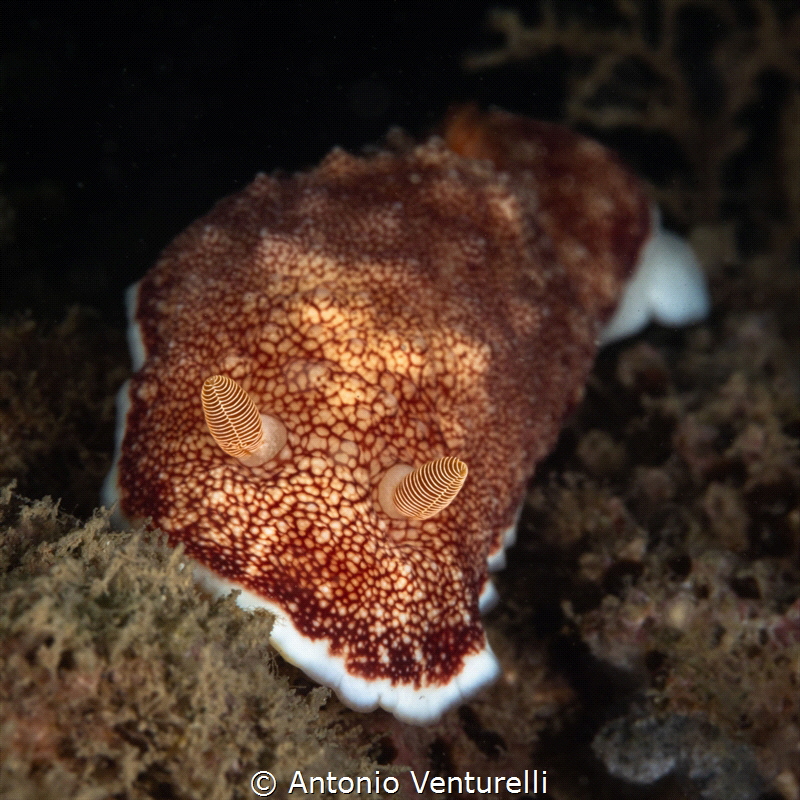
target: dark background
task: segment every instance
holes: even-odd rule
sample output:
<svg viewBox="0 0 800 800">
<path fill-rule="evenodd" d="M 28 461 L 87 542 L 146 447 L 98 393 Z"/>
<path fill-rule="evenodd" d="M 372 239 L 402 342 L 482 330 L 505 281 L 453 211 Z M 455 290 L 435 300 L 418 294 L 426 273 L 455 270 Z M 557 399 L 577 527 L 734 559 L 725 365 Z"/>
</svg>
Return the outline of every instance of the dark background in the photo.
<svg viewBox="0 0 800 800">
<path fill-rule="evenodd" d="M 393 124 L 421 137 L 434 128 L 451 102 L 473 100 L 544 118 L 557 117 L 561 98 L 556 72 L 522 64 L 475 74 L 461 68 L 464 54 L 494 47 L 501 39 L 484 25 L 490 2 L 430 3 L 336 3 L 280 2 L 108 3 L 3 2 L 0 32 L 0 190 L 16 213 L 11 233 L 0 245 L 0 312 L 30 309 L 37 317 L 58 319 L 72 302 L 96 307 L 107 320 L 122 319 L 121 290 L 144 273 L 167 242 L 220 198 L 243 187 L 257 172 L 292 171 L 313 166 L 334 144 L 353 150 L 379 141 Z M 537 5 L 520 4 L 524 19 L 536 21 Z"/>
</svg>

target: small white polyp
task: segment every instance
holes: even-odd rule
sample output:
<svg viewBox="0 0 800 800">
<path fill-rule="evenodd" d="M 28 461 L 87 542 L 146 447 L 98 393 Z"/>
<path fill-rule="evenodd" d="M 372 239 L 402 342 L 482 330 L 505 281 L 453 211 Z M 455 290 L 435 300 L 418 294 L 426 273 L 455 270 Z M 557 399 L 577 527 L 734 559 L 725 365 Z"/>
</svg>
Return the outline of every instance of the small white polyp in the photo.
<svg viewBox="0 0 800 800">
<path fill-rule="evenodd" d="M 654 210 L 653 233 L 643 249 L 633 275 L 629 281 L 614 315 L 601 334 L 599 343 L 603 345 L 636 333 L 653 320 L 668 326 L 679 326 L 699 321 L 707 315 L 710 304 L 704 274 L 694 253 L 688 243 L 680 237 L 661 228 L 658 212 Z"/>
<path fill-rule="evenodd" d="M 301 634 L 278 606 L 218 576 L 205 567 L 193 562 L 195 579 L 214 594 L 222 595 L 238 588 L 237 605 L 246 610 L 262 608 L 272 612 L 275 617 L 269 640 L 286 660 L 302 669 L 312 679 L 334 689 L 344 704 L 360 712 L 370 711 L 380 706 L 406 723 L 425 724 L 435 721 L 441 714 L 495 680 L 499 673 L 498 662 L 487 642 L 482 651 L 465 658 L 460 673 L 447 684 L 416 688 L 411 685 L 393 684 L 387 679 L 369 681 L 347 673 L 343 657 L 331 655 L 326 639 L 312 640 Z"/>
</svg>

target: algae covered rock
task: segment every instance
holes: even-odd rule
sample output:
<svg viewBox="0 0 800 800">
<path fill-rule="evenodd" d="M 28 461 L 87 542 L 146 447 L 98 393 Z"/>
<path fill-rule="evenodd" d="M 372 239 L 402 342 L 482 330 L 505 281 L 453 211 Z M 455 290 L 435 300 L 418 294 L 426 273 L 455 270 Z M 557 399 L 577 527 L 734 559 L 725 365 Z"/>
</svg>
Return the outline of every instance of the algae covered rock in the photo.
<svg viewBox="0 0 800 800">
<path fill-rule="evenodd" d="M 13 483 L 0 492 L 0 676 L 0 749 L 3 753 L 0 796 L 17 799 L 58 797 L 87 798 L 111 797 L 232 798 L 250 796 L 250 777 L 258 770 L 269 770 L 286 786 L 297 768 L 310 773 L 371 774 L 376 766 L 364 755 L 364 745 L 333 729 L 334 713 L 323 708 L 329 691 L 315 688 L 302 696 L 291 689 L 288 678 L 277 676 L 267 638 L 272 620 L 267 613 L 248 614 L 237 609 L 232 598 L 211 602 L 194 587 L 190 571 L 184 568 L 181 549 L 170 549 L 158 534 L 112 532 L 105 511 L 83 524 L 65 515 L 49 499 L 31 502 L 13 494 Z"/>
</svg>

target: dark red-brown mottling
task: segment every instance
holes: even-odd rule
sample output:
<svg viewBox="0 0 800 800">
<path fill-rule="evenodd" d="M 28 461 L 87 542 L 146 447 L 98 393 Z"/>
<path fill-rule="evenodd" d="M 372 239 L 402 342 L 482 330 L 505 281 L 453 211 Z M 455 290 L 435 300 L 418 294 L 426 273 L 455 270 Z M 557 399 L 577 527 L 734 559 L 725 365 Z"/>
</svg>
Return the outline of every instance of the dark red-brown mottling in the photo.
<svg viewBox="0 0 800 800">
<path fill-rule="evenodd" d="M 597 332 L 610 313 L 649 229 L 648 202 L 639 184 L 605 149 L 563 129 L 497 113 L 454 116 L 446 139 L 463 157 L 436 138 L 410 151 L 357 158 L 336 149 L 310 173 L 282 179 L 260 176 L 242 192 L 222 201 L 175 240 L 141 282 L 136 316 L 148 358 L 131 381 L 131 404 L 119 466 L 121 508 L 128 518 L 150 517 L 197 560 L 284 609 L 298 630 L 311 639 L 325 638 L 353 675 L 419 685 L 448 683 L 460 670 L 465 657 L 485 647 L 477 600 L 487 581 L 487 556 L 501 548 L 502 532 L 512 525 L 533 468 L 555 443 L 563 417 L 579 399 L 595 353 Z M 274 461 L 252 469 L 219 451 L 205 425 L 199 397 L 202 382 L 215 372 L 229 375 L 246 388 L 262 411 L 281 418 L 288 431 L 288 445 Z M 450 454 L 469 463 L 470 477 L 452 505 L 428 521 L 391 520 L 382 512 L 375 496 L 381 474 L 394 463 L 418 464 Z"/>
<path fill-rule="evenodd" d="M 497 111 L 486 113 L 473 104 L 455 107 L 448 116 L 444 133 L 445 141 L 451 149 L 466 157 L 491 160 L 498 169 L 512 171 L 520 181 L 535 187 L 542 213 L 537 214 L 537 224 L 554 244 L 557 257 L 568 271 L 584 309 L 605 321 L 609 318 L 617 303 L 619 266 L 636 262 L 643 236 L 649 231 L 649 203 L 636 176 L 625 169 L 616 154 L 562 126 Z"/>
</svg>

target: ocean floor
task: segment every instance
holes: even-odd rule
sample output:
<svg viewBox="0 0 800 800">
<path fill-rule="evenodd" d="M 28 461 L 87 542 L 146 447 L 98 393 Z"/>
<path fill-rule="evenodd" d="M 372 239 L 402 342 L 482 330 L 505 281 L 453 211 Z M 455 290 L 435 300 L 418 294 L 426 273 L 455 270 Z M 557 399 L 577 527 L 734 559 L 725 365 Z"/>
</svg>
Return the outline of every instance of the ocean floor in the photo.
<svg viewBox="0 0 800 800">
<path fill-rule="evenodd" d="M 0 605 L 3 791 L 7 797 L 247 797 L 249 775 L 267 768 L 283 783 L 295 773 L 399 776 L 402 791 L 412 793 L 406 769 L 440 775 L 513 775 L 534 767 L 548 771 L 550 793 L 564 798 L 653 797 L 756 798 L 769 790 L 794 799 L 800 770 L 798 702 L 800 659 L 800 337 L 796 320 L 799 275 L 793 265 L 738 259 L 724 228 L 694 231 L 709 276 L 714 310 L 708 321 L 683 331 L 653 327 L 600 353 L 583 402 L 533 481 L 509 566 L 496 577 L 501 603 L 485 620 L 504 673 L 498 683 L 429 727 L 404 726 L 385 713 L 355 714 L 276 656 L 267 643 L 269 616 L 242 612 L 229 600 L 211 600 L 192 584 L 180 558 L 156 533 L 114 531 L 104 510 L 93 510 L 98 486 L 110 462 L 115 391 L 126 375 L 126 359 L 117 329 L 106 328 L 92 311 L 74 307 L 60 324 L 44 326 L 28 315 L 5 321 L 0 331 L 2 598 Z"/>
</svg>

